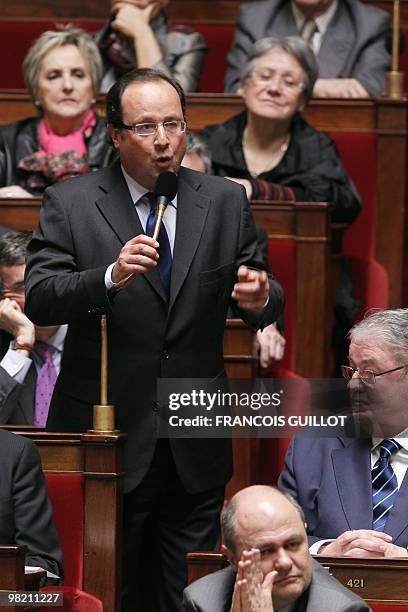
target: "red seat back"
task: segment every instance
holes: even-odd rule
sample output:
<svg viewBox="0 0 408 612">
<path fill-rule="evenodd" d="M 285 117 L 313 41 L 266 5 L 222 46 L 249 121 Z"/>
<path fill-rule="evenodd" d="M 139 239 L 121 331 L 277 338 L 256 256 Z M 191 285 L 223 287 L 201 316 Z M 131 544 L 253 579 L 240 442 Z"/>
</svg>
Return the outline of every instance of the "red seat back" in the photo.
<svg viewBox="0 0 408 612">
<path fill-rule="evenodd" d="M 61 612 L 103 612 L 103 604 L 99 599 L 90 594 L 73 587 L 50 587 L 42 587 L 39 592 L 44 593 L 48 592 L 57 593 L 61 593 L 63 596 L 63 606 L 57 609 Z M 45 607 L 40 607 L 37 612 L 49 612 L 50 606 Z"/>
<path fill-rule="evenodd" d="M 195 23 L 192 27 L 202 34 L 207 44 L 208 48 L 207 54 L 204 63 L 202 76 L 200 80 L 200 91 L 207 93 L 222 93 L 224 90 L 224 78 L 227 68 L 227 54 L 232 44 L 234 29 L 234 24 L 205 24 Z"/>
<path fill-rule="evenodd" d="M 330 136 L 336 143 L 343 165 L 351 177 L 362 199 L 362 209 L 358 218 L 345 233 L 344 244 L 344 251 L 346 255 L 368 256 L 373 257 L 375 253 L 376 215 L 376 183 L 377 169 L 376 136 L 370 133 L 344 132 L 331 132 Z"/>
<path fill-rule="evenodd" d="M 54 30 L 63 24 L 69 23 L 67 21 L 35 20 L 10 20 L 0 20 L 0 56 L 2 59 L 2 68 L 0 74 L 0 89 L 4 88 L 9 89 L 21 89 L 25 87 L 22 71 L 22 64 L 24 57 L 32 43 L 41 33 L 47 30 Z M 89 31 L 96 31 L 101 27 L 103 22 L 97 21 L 91 21 L 69 20 L 70 23 Z"/>
<path fill-rule="evenodd" d="M 263 438 L 257 441 L 257 471 L 259 483 L 269 485 L 276 485 L 278 477 L 284 466 L 285 455 L 291 439 L 291 437 L 282 437 L 278 438 Z M 291 371 L 279 367 L 274 370 L 273 375 L 279 382 L 284 390 L 285 404 L 288 408 L 288 413 L 284 416 L 295 415 L 301 416 L 310 414 L 310 395 L 311 391 L 309 381 Z"/>
<path fill-rule="evenodd" d="M 0 75 L 0 88 L 20 89 L 25 87 L 21 68 L 24 57 L 33 41 L 45 30 L 53 30 L 68 22 L 63 20 L 54 21 L 48 20 L 17 20 L 8 19 L 0 21 L 0 56 L 2 60 L 2 69 Z M 190 26 L 201 33 L 204 37 L 208 46 L 208 51 L 204 63 L 203 72 L 200 82 L 200 91 L 219 93 L 224 91 L 224 77 L 227 66 L 226 56 L 231 46 L 234 32 L 234 24 L 205 24 L 195 23 Z M 100 21 L 83 21 L 74 19 L 69 22 L 90 32 L 100 29 L 104 22 Z"/>
<path fill-rule="evenodd" d="M 64 584 L 82 589 L 83 581 L 84 528 L 84 480 L 82 476 L 77 474 L 62 474 L 46 473 L 47 490 L 52 504 L 54 521 L 60 540 L 63 555 L 64 575 Z"/>
<path fill-rule="evenodd" d="M 350 256 L 347 258 L 348 270 L 353 283 L 353 295 L 361 304 L 360 310 L 355 319 L 356 320 L 363 318 L 365 311 L 372 308 L 385 309 L 388 307 L 388 275 L 382 265 L 372 258 L 356 257 Z"/>
</svg>

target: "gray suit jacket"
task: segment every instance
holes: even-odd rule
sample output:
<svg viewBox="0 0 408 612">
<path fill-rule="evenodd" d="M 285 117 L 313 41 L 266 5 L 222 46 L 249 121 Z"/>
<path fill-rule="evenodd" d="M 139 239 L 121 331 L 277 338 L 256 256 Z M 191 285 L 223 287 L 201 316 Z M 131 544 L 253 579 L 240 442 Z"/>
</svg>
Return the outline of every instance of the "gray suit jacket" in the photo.
<svg viewBox="0 0 408 612">
<path fill-rule="evenodd" d="M 62 556 L 57 535 L 52 520 L 52 511 L 50 502 L 47 496 L 45 482 L 37 449 L 31 441 L 23 437 L 4 430 L 0 430 L 0 545 L 26 545 L 28 549 L 26 560 L 26 565 L 39 566 L 63 578 L 62 565 Z M 49 579 L 50 584 L 55 583 L 54 579 Z"/>
<path fill-rule="evenodd" d="M 320 78 L 355 78 L 365 87 L 371 96 L 378 96 L 384 91 L 384 72 L 390 68 L 391 57 L 386 45 L 391 35 L 391 21 L 388 13 L 363 3 L 358 0 L 339 0 L 338 8 L 325 34 L 317 57 Z M 245 63 L 250 49 L 254 42 L 266 36 L 298 36 L 298 31 L 289 0 L 261 0 L 241 5 L 237 20 L 235 35 L 232 47 L 228 55 L 228 68 L 225 80 L 225 91 L 232 92 L 237 88 L 241 71 Z"/>
<path fill-rule="evenodd" d="M 168 305 L 157 267 L 135 277 L 129 285 L 113 297 L 107 294 L 104 281 L 106 268 L 115 261 L 122 246 L 133 237 L 144 232 L 120 169 L 120 164 L 109 168 L 53 186 L 45 192 L 39 227 L 29 248 L 26 276 L 26 315 L 38 325 L 69 323 L 60 372 L 50 410 L 47 428 L 63 431 L 84 431 L 92 425 L 92 405 L 99 399 L 100 355 L 100 315 L 107 312 L 109 343 L 109 401 L 116 406 L 117 426 L 129 436 L 125 451 L 126 491 L 134 488 L 143 478 L 150 464 L 160 428 L 168 423 L 167 407 L 157 396 L 157 380 L 161 378 L 211 378 L 217 386 L 224 378 L 223 339 L 226 316 L 238 266 L 242 263 L 263 270 L 254 225 L 244 190 L 230 181 L 181 168 L 179 178 L 176 231 L 171 278 L 170 301 Z M 179 476 L 188 491 L 194 493 L 224 485 L 232 475 L 230 440 L 175 437 L 170 441 Z M 241 313 L 253 328 L 275 320 L 282 310 L 283 296 L 279 285 L 270 275 L 270 297 L 268 305 L 261 313 Z"/>
<path fill-rule="evenodd" d="M 373 518 L 370 439 L 341 436 L 330 438 L 295 435 L 285 456 L 285 466 L 279 478 L 278 484 L 279 488 L 291 494 L 301 506 L 305 514 L 310 544 L 322 539 L 336 538 L 345 531 L 360 529 L 372 529 Z M 394 545 L 408 547 L 408 471 L 400 487 L 396 501 L 388 517 L 384 531 L 392 536 Z"/>
<path fill-rule="evenodd" d="M 318 562 L 313 560 L 313 574 L 310 586 L 306 594 L 291 608 L 291 612 L 368 612 L 369 608 L 362 599 L 344 587 L 323 568 Z M 235 579 L 235 572 L 229 567 L 198 580 L 185 589 L 183 597 L 183 607 L 186 612 L 229 612 L 231 603 Z"/>
</svg>

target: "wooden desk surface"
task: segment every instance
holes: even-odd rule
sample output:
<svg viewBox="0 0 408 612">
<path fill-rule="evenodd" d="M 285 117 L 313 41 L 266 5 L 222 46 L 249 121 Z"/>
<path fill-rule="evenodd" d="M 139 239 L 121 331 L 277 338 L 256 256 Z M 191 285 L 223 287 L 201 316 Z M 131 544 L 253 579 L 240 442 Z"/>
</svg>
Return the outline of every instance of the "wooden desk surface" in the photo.
<svg viewBox="0 0 408 612">
<path fill-rule="evenodd" d="M 337 579 L 345 586 L 361 597 L 368 603 L 408 606 L 408 558 L 382 559 L 364 559 L 360 558 L 350 559 L 331 557 L 315 556 L 314 558 L 318 561 Z"/>
</svg>

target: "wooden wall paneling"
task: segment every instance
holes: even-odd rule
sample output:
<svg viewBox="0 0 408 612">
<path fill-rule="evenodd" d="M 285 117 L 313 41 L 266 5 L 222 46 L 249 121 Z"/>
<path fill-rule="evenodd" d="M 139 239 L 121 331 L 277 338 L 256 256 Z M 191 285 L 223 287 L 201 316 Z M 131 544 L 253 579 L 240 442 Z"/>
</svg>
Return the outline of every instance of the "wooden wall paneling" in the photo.
<svg viewBox="0 0 408 612">
<path fill-rule="evenodd" d="M 376 124 L 377 142 L 377 187 L 376 258 L 388 272 L 389 282 L 389 307 L 397 307 L 408 304 L 408 289 L 403 282 L 404 270 L 408 271 L 407 244 L 407 226 L 406 222 L 407 208 L 407 158 L 408 109 L 406 100 L 382 100 L 377 106 L 377 120 Z"/>
<path fill-rule="evenodd" d="M 0 590 L 20 590 L 24 589 L 24 571 L 25 559 L 27 547 L 25 546 L 0 546 Z"/>
<path fill-rule="evenodd" d="M 256 368 L 257 360 L 253 358 L 252 349 L 254 332 L 247 327 L 241 319 L 228 319 L 226 326 L 224 337 L 224 361 L 228 377 L 232 379 L 252 379 L 256 374 Z M 232 441 L 233 447 L 234 474 L 227 486 L 225 497 L 228 499 L 233 496 L 236 492 L 248 486 L 257 480 L 257 476 L 255 472 L 256 464 L 252 459 L 252 451 L 251 453 L 252 441 L 250 438 L 238 438 L 234 437 Z"/>
<path fill-rule="evenodd" d="M 285 203 L 255 202 L 251 205 L 255 221 L 267 231 L 269 239 L 293 239 L 296 243 L 296 351 L 295 372 L 305 377 L 314 378 L 325 377 L 328 373 L 328 361 L 327 357 L 333 313 L 332 294 L 329 266 L 332 255 L 332 235 L 330 221 L 331 205 L 323 203 L 301 203 L 289 204 Z M 342 244 L 338 240 L 336 244 Z"/>
</svg>

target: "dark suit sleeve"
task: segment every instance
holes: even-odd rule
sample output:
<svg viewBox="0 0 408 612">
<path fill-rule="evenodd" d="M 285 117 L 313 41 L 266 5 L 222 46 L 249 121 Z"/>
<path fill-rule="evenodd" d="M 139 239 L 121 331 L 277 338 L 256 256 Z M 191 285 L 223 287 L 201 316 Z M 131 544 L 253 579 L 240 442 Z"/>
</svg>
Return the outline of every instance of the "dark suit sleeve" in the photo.
<svg viewBox="0 0 408 612">
<path fill-rule="evenodd" d="M 365 88 L 372 97 L 380 96 L 384 91 L 384 76 L 386 71 L 391 69 L 391 56 L 388 48 L 391 44 L 392 36 L 391 20 L 389 14 L 379 12 L 377 23 L 371 30 L 370 37 L 358 58 L 351 76 L 359 81 Z"/>
<path fill-rule="evenodd" d="M 258 241 L 256 229 L 244 188 L 240 186 L 242 207 L 241 208 L 240 239 L 240 251 L 237 263 L 237 268 L 242 264 L 257 270 L 266 270 L 268 273 L 269 285 L 269 300 L 266 307 L 257 311 L 253 311 L 238 309 L 241 317 L 249 327 L 256 330 L 276 321 L 278 317 L 282 315 L 284 304 L 284 298 L 283 291 L 280 285 L 273 276 L 272 273 L 267 271 Z M 233 309 L 237 308 L 233 301 Z"/>
<path fill-rule="evenodd" d="M 75 254 L 76 249 L 71 228 L 71 223 L 68 213 L 68 205 L 61 202 L 58 192 L 52 187 L 45 191 L 40 216 L 40 223 L 29 246 L 25 282 L 26 292 L 25 313 L 36 325 L 56 325 L 70 322 L 97 314 L 103 314 L 110 311 L 110 304 L 104 282 L 106 265 L 86 270 L 78 270 Z M 35 289 L 41 284 L 41 292 Z"/>
<path fill-rule="evenodd" d="M 252 46 L 255 40 L 247 24 L 250 23 L 246 14 L 247 10 L 247 6 L 242 6 L 239 11 L 236 23 L 236 27 L 232 46 L 227 56 L 228 66 L 225 78 L 224 91 L 230 93 L 235 93 L 239 85 L 241 71 L 247 60 L 249 50 Z"/>
<path fill-rule="evenodd" d="M 296 171 L 282 183 L 292 188 L 297 201 L 324 202 L 334 202 L 332 221 L 338 223 L 351 223 L 356 219 L 361 209 L 361 201 L 358 193 L 352 181 L 346 172 L 341 162 L 335 143 L 325 135 L 319 132 L 314 132 L 305 143 L 298 147 L 298 152 L 302 157 L 302 171 Z M 309 161 L 305 162 L 306 157 Z"/>
<path fill-rule="evenodd" d="M 23 386 L 18 382 L 0 365 L 0 424 L 4 424 L 11 423 L 16 424 L 17 422 L 13 417 L 19 396 Z"/>
<path fill-rule="evenodd" d="M 32 566 L 39 566 L 63 578 L 62 557 L 57 534 L 52 521 L 52 511 L 50 502 L 47 495 L 45 482 L 37 449 L 34 444 L 27 440 L 15 465 L 13 484 L 14 517 L 15 525 L 15 545 L 26 545 L 28 549 L 26 564 Z"/>
</svg>

